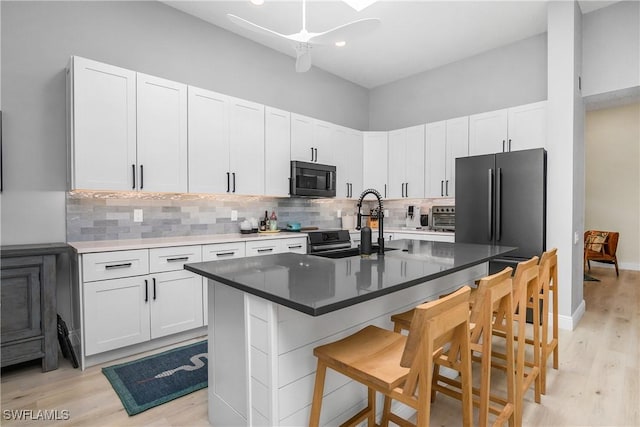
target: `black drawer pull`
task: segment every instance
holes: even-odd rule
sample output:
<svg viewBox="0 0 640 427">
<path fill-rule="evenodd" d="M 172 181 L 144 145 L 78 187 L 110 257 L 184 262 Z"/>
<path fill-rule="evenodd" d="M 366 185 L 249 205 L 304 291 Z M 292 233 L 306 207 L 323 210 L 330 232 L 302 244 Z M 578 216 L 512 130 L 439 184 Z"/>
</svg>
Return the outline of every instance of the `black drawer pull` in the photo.
<svg viewBox="0 0 640 427">
<path fill-rule="evenodd" d="M 298 249 L 302 248 L 302 245 L 296 245 L 292 246 L 288 246 L 289 249 Z"/>
<path fill-rule="evenodd" d="M 167 262 L 173 262 L 186 261 L 190 258 L 187 256 L 183 256 L 185 257 L 167 258 Z"/>
<path fill-rule="evenodd" d="M 153 278 L 153 300 L 156 300 L 156 280 L 157 279 Z"/>
<path fill-rule="evenodd" d="M 231 256 L 235 254 L 235 252 L 219 252 L 221 253 L 216 253 L 216 256 L 219 257 L 227 256 Z"/>
<path fill-rule="evenodd" d="M 266 248 L 262 249 L 257 249 L 258 252 L 269 252 L 273 251 L 273 248 Z"/>
<path fill-rule="evenodd" d="M 144 281 L 145 283 L 145 302 L 148 302 L 148 280 L 145 279 Z"/>
<path fill-rule="evenodd" d="M 132 266 L 132 263 L 130 262 L 128 263 L 116 264 L 110 265 L 106 265 L 105 268 L 106 270 L 124 268 L 128 268 Z"/>
</svg>

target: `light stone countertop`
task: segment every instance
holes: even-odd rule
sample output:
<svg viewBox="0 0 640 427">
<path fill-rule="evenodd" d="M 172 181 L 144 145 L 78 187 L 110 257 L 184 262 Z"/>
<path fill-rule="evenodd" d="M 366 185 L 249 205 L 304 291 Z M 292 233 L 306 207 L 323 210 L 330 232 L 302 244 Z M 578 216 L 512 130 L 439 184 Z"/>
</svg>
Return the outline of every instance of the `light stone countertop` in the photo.
<svg viewBox="0 0 640 427">
<path fill-rule="evenodd" d="M 68 245 L 74 248 L 78 254 L 98 252 L 129 250 L 178 246 L 201 245 L 209 244 L 254 241 L 302 237 L 306 238 L 307 234 L 303 232 L 287 232 L 283 231 L 278 233 L 261 233 L 243 234 L 239 233 L 208 235 L 186 236 L 114 240 L 94 241 L 68 242 Z"/>
</svg>

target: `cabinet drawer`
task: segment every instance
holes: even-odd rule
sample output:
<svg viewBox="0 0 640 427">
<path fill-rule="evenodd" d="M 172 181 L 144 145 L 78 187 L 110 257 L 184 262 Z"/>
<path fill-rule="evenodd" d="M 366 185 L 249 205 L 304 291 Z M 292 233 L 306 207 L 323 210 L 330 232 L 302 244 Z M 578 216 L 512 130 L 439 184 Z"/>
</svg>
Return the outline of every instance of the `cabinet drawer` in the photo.
<svg viewBox="0 0 640 427">
<path fill-rule="evenodd" d="M 233 242 L 229 243 L 223 243 L 204 245 L 202 247 L 202 262 L 234 258 L 243 257 L 245 256 L 245 242 Z"/>
<path fill-rule="evenodd" d="M 82 256 L 83 276 L 83 281 L 86 282 L 149 274 L 149 253 L 147 249 L 141 250 L 119 251 L 86 254 Z"/>
<path fill-rule="evenodd" d="M 149 269 L 151 273 L 182 270 L 185 263 L 192 263 L 202 261 L 202 247 L 199 245 L 193 245 L 191 246 L 184 246 L 161 248 L 153 248 L 149 250 Z"/>
<path fill-rule="evenodd" d="M 250 241 L 246 242 L 246 257 L 252 256 L 274 254 L 283 252 L 282 248 L 280 245 L 280 241 L 276 239 L 272 240 L 260 241 Z"/>
<path fill-rule="evenodd" d="M 306 238 L 294 238 L 281 241 L 282 247 L 284 252 L 291 252 L 295 253 L 306 254 L 307 250 L 307 242 Z"/>
</svg>

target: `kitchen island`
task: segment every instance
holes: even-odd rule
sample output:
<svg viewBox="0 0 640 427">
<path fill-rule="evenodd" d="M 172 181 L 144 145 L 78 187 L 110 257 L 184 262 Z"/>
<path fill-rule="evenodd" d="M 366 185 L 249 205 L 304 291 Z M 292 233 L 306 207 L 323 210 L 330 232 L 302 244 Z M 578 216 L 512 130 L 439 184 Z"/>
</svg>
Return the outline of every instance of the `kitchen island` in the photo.
<svg viewBox="0 0 640 427">
<path fill-rule="evenodd" d="M 374 254 L 367 258 L 358 256 L 336 259 L 290 253 L 231 260 L 186 264 L 185 268 L 209 279 L 209 419 L 212 425 L 286 425 L 307 425 L 311 401 L 316 363 L 312 351 L 316 346 L 345 337 L 370 324 L 391 329 L 389 317 L 486 275 L 488 261 L 516 249 L 511 247 L 411 240 L 399 240 L 388 243 L 389 251 L 383 256 Z M 321 424 L 338 424 L 366 406 L 366 388 L 332 371 L 327 374 Z"/>
</svg>

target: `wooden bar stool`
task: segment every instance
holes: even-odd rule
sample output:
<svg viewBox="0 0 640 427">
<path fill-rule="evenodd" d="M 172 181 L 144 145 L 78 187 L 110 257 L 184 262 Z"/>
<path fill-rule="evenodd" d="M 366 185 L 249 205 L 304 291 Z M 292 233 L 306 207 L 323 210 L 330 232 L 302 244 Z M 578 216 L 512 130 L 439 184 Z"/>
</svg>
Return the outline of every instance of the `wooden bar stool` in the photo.
<svg viewBox="0 0 640 427">
<path fill-rule="evenodd" d="M 538 257 L 534 257 L 529 260 L 518 263 L 513 282 L 513 318 L 517 324 L 517 333 L 514 338 L 517 346 L 515 365 L 516 397 L 515 413 L 517 426 L 522 425 L 522 411 L 524 400 L 524 394 L 534 384 L 534 399 L 536 403 L 540 403 L 541 386 L 540 371 L 540 323 L 540 310 L 533 310 L 533 361 L 527 360 L 525 350 L 526 344 L 526 314 L 527 300 L 537 300 L 539 292 Z M 505 337 L 509 326 L 506 313 L 499 310 L 495 314 L 496 318 L 493 329 L 494 335 Z M 492 366 L 506 370 L 506 354 L 498 351 L 493 351 L 494 362 Z"/>
<path fill-rule="evenodd" d="M 513 323 L 512 287 L 512 268 L 505 268 L 503 271 L 479 280 L 477 290 L 475 294 L 470 316 L 471 329 L 470 338 L 473 360 L 481 363 L 480 388 L 473 390 L 474 396 L 474 405 L 479 407 L 479 426 L 484 427 L 488 425 L 490 412 L 497 415 L 493 425 L 503 425 L 507 420 L 512 426 L 515 422 L 515 396 L 513 335 L 512 328 L 507 327 Z M 507 359 L 506 374 L 507 395 L 506 399 L 491 394 L 491 370 L 492 334 L 495 310 L 506 314 L 505 343 Z M 449 396 L 462 399 L 462 385 L 460 381 L 440 374 L 439 366 L 453 367 L 448 358 L 449 353 L 445 352 L 435 360 L 435 365 L 432 388 L 432 402 L 437 391 Z M 399 331 L 407 329 L 415 310 L 411 310 L 391 317 L 394 322 L 394 330 Z M 500 406 L 493 405 L 491 402 L 500 404 Z M 449 348 L 455 352 L 457 349 Z"/>
<path fill-rule="evenodd" d="M 557 259 L 557 247 L 543 253 L 540 259 L 539 268 L 539 276 L 543 306 L 542 312 L 541 361 L 540 369 L 541 383 L 541 393 L 546 395 L 546 371 L 548 358 L 553 352 L 553 368 L 557 370 L 559 368 L 558 325 L 558 295 L 557 282 L 558 278 Z M 552 300 L 552 313 L 551 317 L 552 329 L 552 337 L 549 341 L 549 303 L 550 293 Z"/>
<path fill-rule="evenodd" d="M 389 421 L 402 425 L 412 424 L 391 412 L 391 400 L 396 400 L 415 409 L 417 413 L 417 426 L 429 426 L 431 383 L 433 371 L 433 359 L 441 354 L 444 346 L 449 344 L 460 349 L 459 354 L 453 358 L 455 369 L 461 371 L 463 387 L 462 413 L 464 426 L 472 426 L 471 363 L 469 337 L 469 316 L 468 303 L 470 288 L 466 286 L 447 297 L 417 306 L 408 336 L 373 326 L 368 326 L 356 333 L 341 340 L 315 348 L 314 353 L 318 361 L 309 425 L 315 427 L 319 425 L 326 369 L 330 368 L 360 382 L 368 388 L 368 406 L 342 425 L 355 425 L 367 419 L 369 427 L 375 425 L 375 392 L 382 392 L 385 396 L 385 400 L 381 425 L 386 427 Z"/>
</svg>

